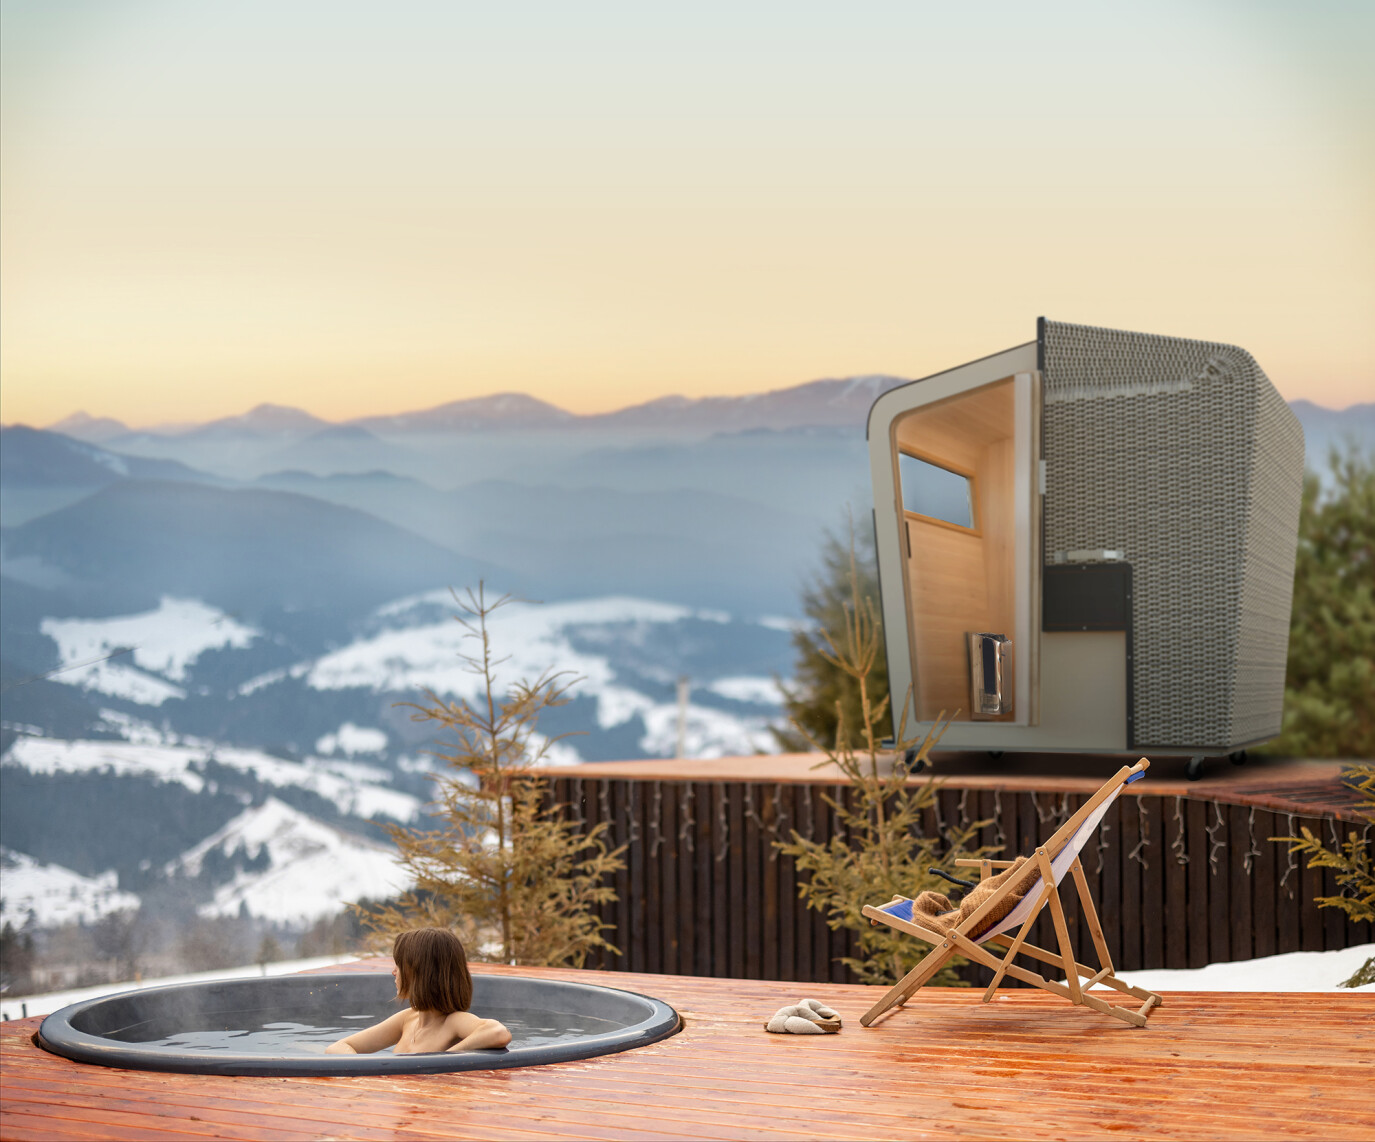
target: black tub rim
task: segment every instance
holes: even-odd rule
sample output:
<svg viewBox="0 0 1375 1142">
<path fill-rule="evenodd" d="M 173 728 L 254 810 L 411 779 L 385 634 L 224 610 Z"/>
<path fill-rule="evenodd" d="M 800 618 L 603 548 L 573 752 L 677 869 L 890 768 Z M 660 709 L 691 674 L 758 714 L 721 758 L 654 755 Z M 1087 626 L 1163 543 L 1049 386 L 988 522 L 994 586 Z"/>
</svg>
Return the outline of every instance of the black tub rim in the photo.
<svg viewBox="0 0 1375 1142">
<path fill-rule="evenodd" d="M 296 983 L 301 989 L 381 979 L 391 982 L 390 973 L 347 971 L 173 984 L 115 992 L 71 1004 L 45 1017 L 33 1039 L 40 1048 L 76 1062 L 122 1069 L 235 1076 L 331 1076 L 439 1073 L 534 1066 L 582 1060 L 644 1047 L 679 1032 L 683 1023 L 677 1011 L 665 1001 L 637 992 L 586 982 L 507 973 L 475 973 L 475 980 L 508 981 L 539 985 L 538 990 L 573 991 L 584 997 L 604 996 L 622 1004 L 628 999 L 646 1006 L 645 1018 L 618 1030 L 550 1043 L 460 1053 L 272 1056 L 218 1051 L 212 1055 L 122 1041 L 76 1029 L 71 1021 L 101 1006 L 137 996 L 150 999 L 232 985 Z"/>
</svg>

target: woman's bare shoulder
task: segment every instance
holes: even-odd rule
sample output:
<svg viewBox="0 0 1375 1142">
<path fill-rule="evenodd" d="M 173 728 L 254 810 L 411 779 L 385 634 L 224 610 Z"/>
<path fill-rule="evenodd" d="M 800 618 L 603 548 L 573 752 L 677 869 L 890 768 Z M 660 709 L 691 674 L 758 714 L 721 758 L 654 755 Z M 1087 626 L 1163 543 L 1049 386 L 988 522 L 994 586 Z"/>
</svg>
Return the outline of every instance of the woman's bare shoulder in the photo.
<svg viewBox="0 0 1375 1142">
<path fill-rule="evenodd" d="M 447 1016 L 445 1022 L 446 1030 L 456 1034 L 460 1039 L 472 1033 L 483 1020 L 469 1011 L 456 1011 Z"/>
</svg>

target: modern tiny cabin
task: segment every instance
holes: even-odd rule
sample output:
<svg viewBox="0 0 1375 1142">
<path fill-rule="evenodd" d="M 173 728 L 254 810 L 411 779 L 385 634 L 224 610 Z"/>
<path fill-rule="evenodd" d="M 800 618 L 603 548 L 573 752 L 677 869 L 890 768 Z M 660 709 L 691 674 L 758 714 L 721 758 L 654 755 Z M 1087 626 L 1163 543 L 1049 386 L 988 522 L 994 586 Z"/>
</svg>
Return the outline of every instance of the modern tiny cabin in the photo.
<svg viewBox="0 0 1375 1142">
<path fill-rule="evenodd" d="M 1304 452 L 1299 421 L 1249 354 L 1232 346 L 1040 320 L 1035 341 L 888 391 L 871 408 L 868 430 L 875 508 L 875 532 L 895 729 L 922 733 L 942 716 L 954 718 L 941 744 L 956 749 L 1233 754 L 1275 736 L 1280 726 Z"/>
</svg>

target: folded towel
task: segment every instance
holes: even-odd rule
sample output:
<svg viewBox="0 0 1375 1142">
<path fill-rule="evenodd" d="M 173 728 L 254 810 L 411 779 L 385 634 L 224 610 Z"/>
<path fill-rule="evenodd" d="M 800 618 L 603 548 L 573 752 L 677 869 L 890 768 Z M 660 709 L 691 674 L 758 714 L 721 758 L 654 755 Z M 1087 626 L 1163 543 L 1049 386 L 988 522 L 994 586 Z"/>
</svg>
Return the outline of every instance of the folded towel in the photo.
<svg viewBox="0 0 1375 1142">
<path fill-rule="evenodd" d="M 841 1017 L 837 1012 L 814 999 L 801 999 L 797 1006 L 807 1008 L 812 1011 L 817 1022 L 823 1023 L 834 1022 L 838 1029 L 842 1024 Z"/>
<path fill-rule="evenodd" d="M 797 1004 L 781 1008 L 765 1025 L 766 1030 L 773 1033 L 810 1034 L 825 1034 L 839 1032 L 843 1021 L 835 1011 L 813 999 L 804 999 Z"/>
</svg>

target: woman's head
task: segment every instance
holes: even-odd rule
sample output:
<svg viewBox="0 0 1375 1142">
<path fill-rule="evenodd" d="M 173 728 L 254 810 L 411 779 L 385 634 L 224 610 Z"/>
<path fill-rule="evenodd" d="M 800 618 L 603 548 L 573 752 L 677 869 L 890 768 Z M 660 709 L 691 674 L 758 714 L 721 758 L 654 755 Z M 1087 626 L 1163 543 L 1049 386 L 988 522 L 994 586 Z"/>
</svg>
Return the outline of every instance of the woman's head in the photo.
<svg viewBox="0 0 1375 1142">
<path fill-rule="evenodd" d="M 394 961 L 398 997 L 409 1001 L 413 1009 L 446 1013 L 469 1010 L 472 999 L 472 982 L 461 940 L 449 929 L 430 927 L 401 932 L 394 940 L 392 955 Z"/>
</svg>

